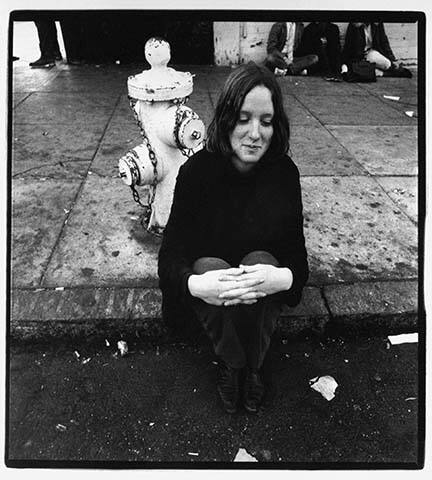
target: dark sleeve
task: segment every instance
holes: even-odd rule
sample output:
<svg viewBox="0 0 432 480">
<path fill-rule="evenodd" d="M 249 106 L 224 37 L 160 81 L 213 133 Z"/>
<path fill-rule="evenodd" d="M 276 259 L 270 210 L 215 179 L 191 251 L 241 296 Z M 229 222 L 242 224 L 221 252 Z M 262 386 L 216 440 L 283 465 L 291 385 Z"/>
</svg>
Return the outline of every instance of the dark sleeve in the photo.
<svg viewBox="0 0 432 480">
<path fill-rule="evenodd" d="M 194 207 L 198 199 L 193 197 L 197 194 L 194 186 L 193 176 L 190 171 L 184 164 L 180 169 L 177 178 L 170 215 L 164 232 L 158 259 L 158 267 L 159 283 L 162 293 L 169 291 L 170 296 L 181 299 L 186 299 L 191 296 L 187 284 L 188 279 L 192 273 L 192 268 L 190 254 L 187 247 L 191 244 L 190 239 L 193 234 L 192 227 L 195 221 L 196 214 Z"/>
<path fill-rule="evenodd" d="M 293 282 L 290 290 L 286 291 L 280 293 L 283 302 L 290 306 L 296 306 L 300 301 L 303 288 L 307 281 L 309 274 L 309 270 L 303 230 L 303 211 L 300 180 L 299 173 L 297 167 L 293 164 L 292 182 L 290 186 L 292 193 L 292 197 L 294 206 L 291 220 L 287 225 L 283 240 L 280 245 L 277 253 L 277 257 L 282 267 L 287 267 L 291 270 L 293 277 Z"/>
<path fill-rule="evenodd" d="M 388 38 L 385 31 L 384 26 L 381 22 L 378 28 L 379 28 L 380 38 L 380 43 L 381 53 L 391 61 L 394 62 L 396 59 L 392 50 L 390 46 Z"/>
<path fill-rule="evenodd" d="M 274 23 L 271 28 L 268 38 L 267 47 L 267 54 L 269 54 L 276 50 L 281 50 L 279 38 L 280 36 L 281 27 L 278 23 Z"/>
</svg>

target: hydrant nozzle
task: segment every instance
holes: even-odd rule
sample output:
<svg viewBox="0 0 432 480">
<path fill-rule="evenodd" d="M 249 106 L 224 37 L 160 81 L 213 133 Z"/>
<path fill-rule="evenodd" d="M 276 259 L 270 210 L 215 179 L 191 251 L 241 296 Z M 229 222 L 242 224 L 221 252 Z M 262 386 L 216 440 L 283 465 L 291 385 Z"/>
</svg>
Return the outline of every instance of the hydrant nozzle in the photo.
<svg viewBox="0 0 432 480">
<path fill-rule="evenodd" d="M 201 133 L 198 131 L 195 130 L 191 133 L 191 137 L 197 140 L 201 138 Z"/>
</svg>

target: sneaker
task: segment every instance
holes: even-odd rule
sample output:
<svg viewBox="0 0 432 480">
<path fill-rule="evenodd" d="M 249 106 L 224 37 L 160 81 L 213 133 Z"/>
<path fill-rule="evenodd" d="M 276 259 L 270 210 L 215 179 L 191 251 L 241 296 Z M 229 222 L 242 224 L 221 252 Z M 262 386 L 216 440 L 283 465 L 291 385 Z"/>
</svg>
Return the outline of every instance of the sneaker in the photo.
<svg viewBox="0 0 432 480">
<path fill-rule="evenodd" d="M 264 385 L 262 381 L 258 370 L 254 370 L 248 369 L 245 380 L 244 389 L 244 406 L 246 410 L 250 413 L 257 413 L 257 412 L 262 401 L 264 395 L 265 389 Z"/>
<path fill-rule="evenodd" d="M 240 369 L 233 368 L 227 365 L 223 365 L 221 370 L 220 377 L 217 387 L 218 392 L 226 412 L 231 414 L 236 412 L 239 395 L 239 377 Z"/>
<path fill-rule="evenodd" d="M 55 60 L 50 58 L 48 58 L 41 56 L 39 59 L 29 64 L 31 68 L 50 68 L 54 66 L 55 64 Z"/>
</svg>

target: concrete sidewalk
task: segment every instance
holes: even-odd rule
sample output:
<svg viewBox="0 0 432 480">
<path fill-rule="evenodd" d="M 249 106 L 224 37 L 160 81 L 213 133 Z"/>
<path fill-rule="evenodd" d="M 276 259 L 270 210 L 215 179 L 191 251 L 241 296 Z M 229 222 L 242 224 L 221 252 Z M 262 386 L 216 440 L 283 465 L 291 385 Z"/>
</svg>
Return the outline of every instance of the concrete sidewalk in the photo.
<svg viewBox="0 0 432 480">
<path fill-rule="evenodd" d="M 11 334 L 13 338 L 37 338 L 51 336 L 102 334 L 112 331 L 158 335 L 165 331 L 160 316 L 160 293 L 157 287 L 157 262 L 158 240 L 144 232 L 138 220 L 141 208 L 133 200 L 131 192 L 117 177 L 118 158 L 142 140 L 127 101 L 127 77 L 143 70 L 141 66 L 91 66 L 71 67 L 61 64 L 50 70 L 32 70 L 25 63 L 15 62 L 13 68 L 12 204 L 11 233 Z M 349 329 L 378 328 L 392 333 L 417 330 L 417 184 L 418 166 L 417 131 L 417 82 L 415 73 L 412 79 L 379 78 L 374 84 L 331 83 L 316 77 L 287 77 L 280 80 L 291 123 L 291 155 L 301 172 L 305 221 L 305 230 L 311 273 L 302 303 L 293 311 L 285 311 L 279 327 L 287 333 L 309 330 L 323 330 L 328 323 Z M 216 67 L 181 66 L 195 74 L 194 91 L 189 103 L 208 126 L 221 87 L 231 69 Z M 399 102 L 386 99 L 383 95 L 400 96 Z M 406 116 L 405 111 L 415 111 L 414 117 Z"/>
</svg>

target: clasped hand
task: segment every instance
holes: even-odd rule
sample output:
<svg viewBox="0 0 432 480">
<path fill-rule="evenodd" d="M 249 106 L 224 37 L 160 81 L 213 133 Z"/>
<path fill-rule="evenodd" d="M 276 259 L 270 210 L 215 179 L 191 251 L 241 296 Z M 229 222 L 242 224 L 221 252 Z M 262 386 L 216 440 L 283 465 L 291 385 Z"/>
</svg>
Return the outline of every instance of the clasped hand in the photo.
<svg viewBox="0 0 432 480">
<path fill-rule="evenodd" d="M 261 298 L 290 288 L 292 283 L 292 272 L 287 268 L 282 268 L 266 264 L 255 264 L 257 265 L 245 266 L 241 265 L 233 268 L 209 271 L 200 275 L 193 275 L 189 277 L 188 283 L 189 289 L 192 295 L 212 305 L 220 305 L 229 306 L 239 304 L 252 304 L 257 302 Z"/>
</svg>

